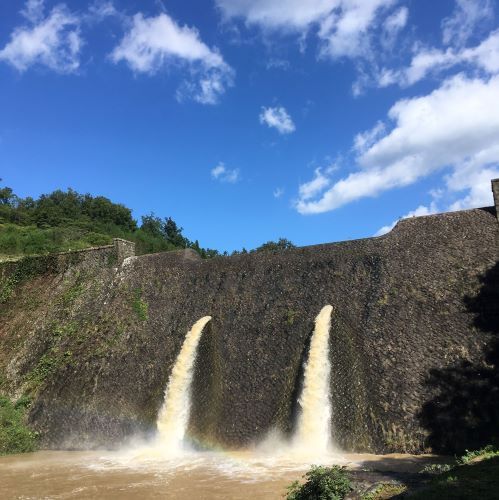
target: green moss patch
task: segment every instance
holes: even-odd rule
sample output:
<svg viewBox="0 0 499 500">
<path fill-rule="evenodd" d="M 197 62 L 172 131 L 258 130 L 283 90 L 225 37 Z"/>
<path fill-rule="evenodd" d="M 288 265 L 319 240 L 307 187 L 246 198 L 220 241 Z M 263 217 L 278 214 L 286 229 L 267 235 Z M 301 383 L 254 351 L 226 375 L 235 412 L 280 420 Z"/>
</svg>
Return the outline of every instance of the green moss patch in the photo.
<svg viewBox="0 0 499 500">
<path fill-rule="evenodd" d="M 137 288 L 134 293 L 134 299 L 133 297 L 132 307 L 137 317 L 141 321 L 147 321 L 148 317 L 148 305 L 142 298 L 142 290 L 139 288 Z"/>
</svg>

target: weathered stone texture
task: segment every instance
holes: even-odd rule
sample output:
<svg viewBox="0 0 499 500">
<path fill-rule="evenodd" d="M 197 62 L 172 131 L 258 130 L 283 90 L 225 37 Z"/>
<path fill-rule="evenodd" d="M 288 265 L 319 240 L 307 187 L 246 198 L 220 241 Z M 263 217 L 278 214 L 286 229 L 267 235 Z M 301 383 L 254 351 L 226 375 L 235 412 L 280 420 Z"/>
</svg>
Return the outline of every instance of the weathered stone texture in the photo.
<svg viewBox="0 0 499 500">
<path fill-rule="evenodd" d="M 499 179 L 495 179 L 493 180 L 492 181 L 492 189 L 495 207 L 496 213 L 499 222 Z"/>
<path fill-rule="evenodd" d="M 464 360 L 481 364 L 489 337 L 474 326 L 474 313 L 466 307 L 466 298 L 479 294 L 481 277 L 497 263 L 499 227 L 493 210 L 479 209 L 400 221 L 392 232 L 383 237 L 293 249 L 279 254 L 260 253 L 198 261 L 188 252 L 163 253 L 127 259 L 117 270 L 113 265 L 84 266 L 78 263 L 62 272 L 42 275 L 21 286 L 10 301 L 0 307 L 0 374 L 4 374 L 4 389 L 15 395 L 28 390 L 36 394 L 30 420 L 42 433 L 46 447 L 111 445 L 136 432 L 152 432 L 168 377 L 185 335 L 195 321 L 206 314 L 213 317 L 202 337 L 195 371 L 190 434 L 200 445 L 242 446 L 264 436 L 274 426 L 286 433 L 292 432 L 303 362 L 316 315 L 324 305 L 331 304 L 335 310 L 330 342 L 332 369 L 333 426 L 335 439 L 344 449 L 380 451 L 423 451 L 427 433 L 418 416 L 424 404 L 437 395 L 427 381 L 431 369 L 452 366 Z M 59 360 L 43 380 L 31 381 L 44 353 L 51 353 Z M 54 336 L 54 331 L 67 326 L 68 333 Z M 136 313 L 145 304 L 146 315 Z M 39 297 L 41 302 L 33 304 L 32 297 Z"/>
</svg>

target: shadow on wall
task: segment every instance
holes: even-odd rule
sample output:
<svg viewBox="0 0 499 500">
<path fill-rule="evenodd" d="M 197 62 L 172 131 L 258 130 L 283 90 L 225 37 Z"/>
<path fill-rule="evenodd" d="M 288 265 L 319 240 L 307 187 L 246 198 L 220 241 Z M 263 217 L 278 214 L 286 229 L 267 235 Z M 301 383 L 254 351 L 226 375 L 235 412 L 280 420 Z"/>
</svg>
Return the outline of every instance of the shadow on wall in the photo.
<svg viewBox="0 0 499 500">
<path fill-rule="evenodd" d="M 499 445 L 499 261 L 481 279 L 481 289 L 476 297 L 465 297 L 464 302 L 467 310 L 475 315 L 474 324 L 480 335 L 484 335 L 488 340 L 485 355 L 486 364 L 480 365 L 464 361 L 454 367 L 432 370 L 426 382 L 440 395 L 424 405 L 419 416 L 422 424 L 429 432 L 428 444 L 435 452 L 458 453 L 466 449 L 475 449 L 488 444 Z"/>
</svg>

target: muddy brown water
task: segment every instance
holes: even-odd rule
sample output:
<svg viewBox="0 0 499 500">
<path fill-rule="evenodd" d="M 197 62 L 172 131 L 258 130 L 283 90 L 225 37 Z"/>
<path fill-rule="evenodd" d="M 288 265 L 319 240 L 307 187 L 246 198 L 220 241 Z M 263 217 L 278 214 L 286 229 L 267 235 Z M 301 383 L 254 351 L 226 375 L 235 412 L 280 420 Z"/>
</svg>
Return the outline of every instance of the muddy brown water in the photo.
<svg viewBox="0 0 499 500">
<path fill-rule="evenodd" d="M 193 453 L 174 458 L 142 457 L 133 456 L 129 453 L 116 453 L 103 451 L 81 452 L 43 451 L 29 454 L 0 457 L 0 499 L 137 499 L 162 498 L 183 500 L 204 499 L 276 499 L 284 497 L 287 486 L 307 471 L 311 463 L 301 463 L 282 457 L 255 456 L 251 453 Z M 382 474 L 403 473 L 419 472 L 426 463 L 436 460 L 430 456 L 394 455 L 377 456 L 373 455 L 348 454 L 329 457 L 327 464 L 337 463 L 346 466 L 353 471 L 364 469 L 376 470 Z"/>
</svg>

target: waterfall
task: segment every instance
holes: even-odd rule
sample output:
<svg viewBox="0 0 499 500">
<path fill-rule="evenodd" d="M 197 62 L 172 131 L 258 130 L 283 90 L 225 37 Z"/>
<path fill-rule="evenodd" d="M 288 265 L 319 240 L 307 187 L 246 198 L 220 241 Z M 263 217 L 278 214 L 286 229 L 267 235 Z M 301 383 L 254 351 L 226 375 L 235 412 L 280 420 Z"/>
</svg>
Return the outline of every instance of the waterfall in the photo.
<svg viewBox="0 0 499 500">
<path fill-rule="evenodd" d="M 316 318 L 314 331 L 312 336 L 308 358 L 304 371 L 304 377 L 303 388 L 298 401 L 300 408 L 296 433 L 293 442 L 293 447 L 299 450 L 314 453 L 327 452 L 331 446 L 331 425 L 332 409 L 330 395 L 330 375 L 331 367 L 329 359 L 329 335 L 331 323 L 332 306 L 327 305 L 320 312 Z"/>
<path fill-rule="evenodd" d="M 158 417 L 157 424 L 160 446 L 169 452 L 179 450 L 182 446 L 189 419 L 191 403 L 191 385 L 193 377 L 193 369 L 198 346 L 203 329 L 207 323 L 211 320 L 211 316 L 205 316 L 196 322 L 187 334 L 170 376 L 164 397 L 164 402 Z"/>
</svg>

